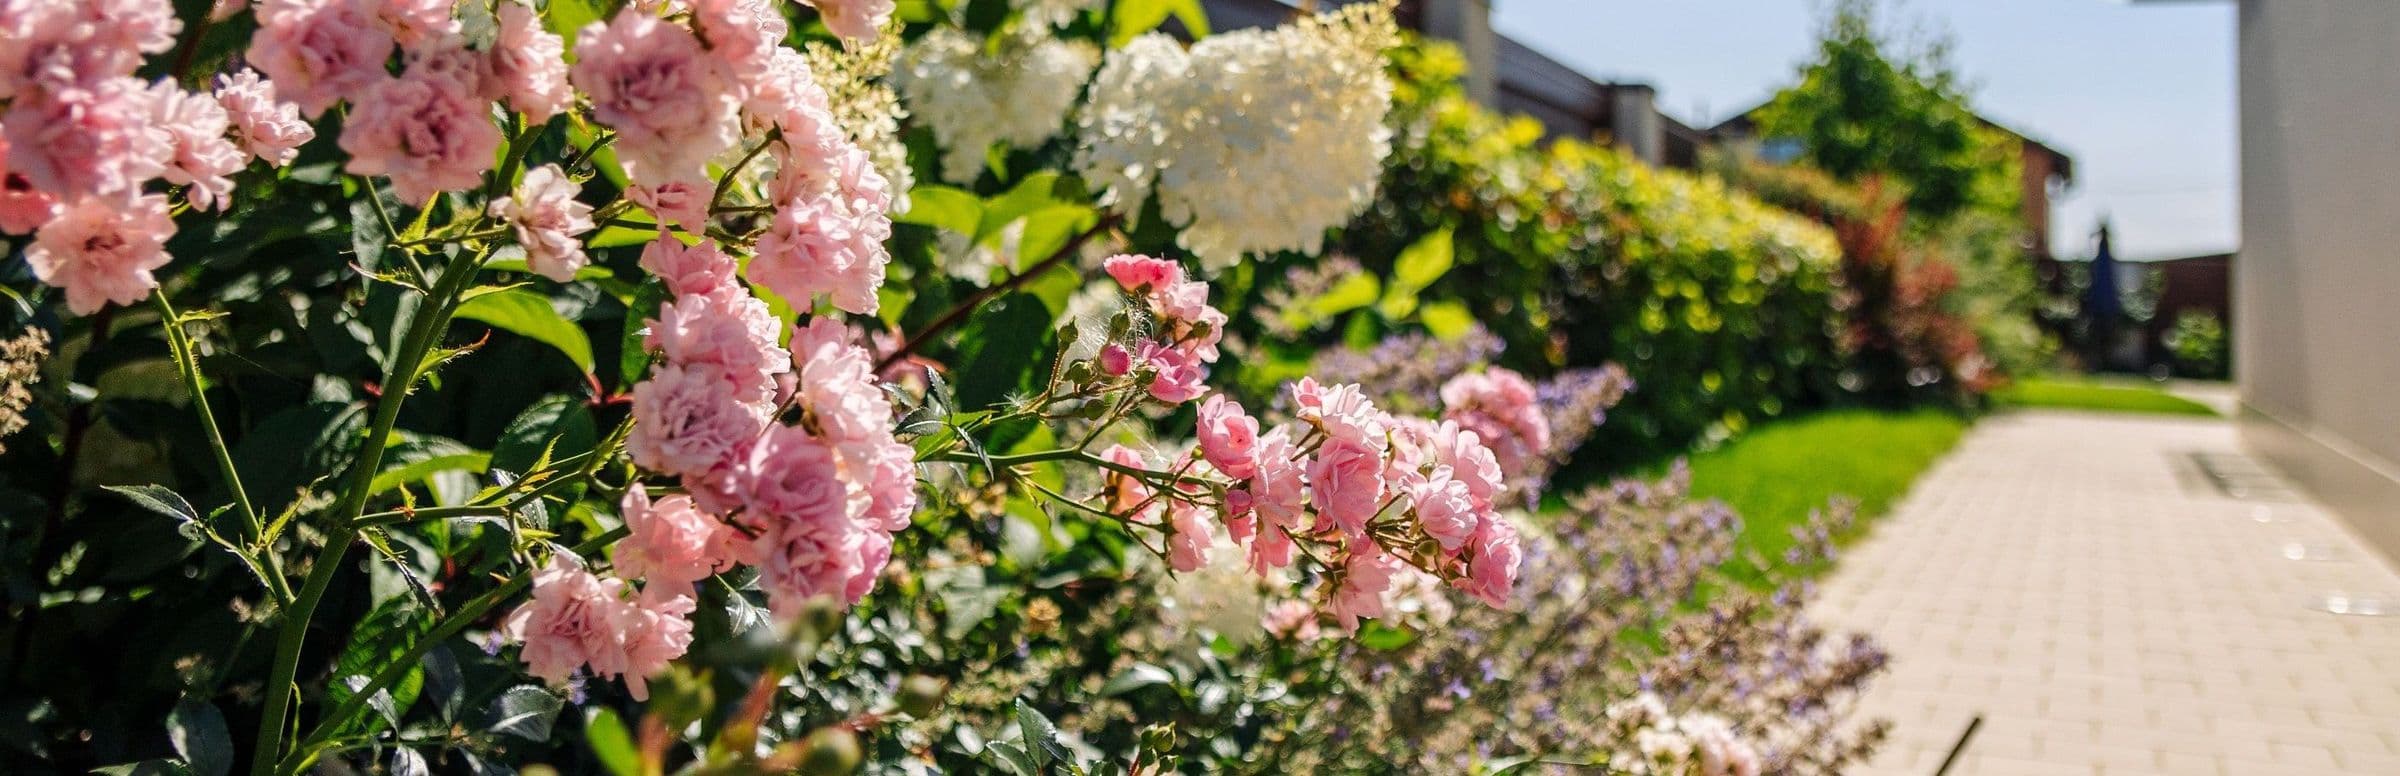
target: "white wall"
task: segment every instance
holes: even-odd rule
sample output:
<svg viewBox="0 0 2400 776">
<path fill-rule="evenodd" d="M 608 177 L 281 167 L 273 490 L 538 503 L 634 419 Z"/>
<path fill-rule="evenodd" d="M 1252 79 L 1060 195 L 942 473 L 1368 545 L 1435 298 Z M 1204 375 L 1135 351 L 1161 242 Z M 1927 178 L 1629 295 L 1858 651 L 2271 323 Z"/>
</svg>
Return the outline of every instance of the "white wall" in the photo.
<svg viewBox="0 0 2400 776">
<path fill-rule="evenodd" d="M 2242 246 L 2235 268 L 2235 371 L 2246 408 L 2245 434 L 2259 451 L 2347 515 L 2389 551 L 2400 555 L 2400 325 L 2400 0 L 2244 0 L 2239 7 Z"/>
</svg>

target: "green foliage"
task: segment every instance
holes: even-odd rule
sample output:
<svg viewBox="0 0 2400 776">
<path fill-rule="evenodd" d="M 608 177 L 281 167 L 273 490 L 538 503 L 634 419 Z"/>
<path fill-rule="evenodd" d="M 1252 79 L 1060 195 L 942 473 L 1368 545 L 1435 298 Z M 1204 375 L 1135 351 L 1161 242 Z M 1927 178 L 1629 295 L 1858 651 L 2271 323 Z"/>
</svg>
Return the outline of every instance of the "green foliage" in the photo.
<svg viewBox="0 0 2400 776">
<path fill-rule="evenodd" d="M 2012 210 L 2016 203 L 2017 182 L 2010 173 L 2010 137 L 1979 123 L 1946 57 L 1947 43 L 1938 42 L 1915 54 L 1904 53 L 1876 27 L 1877 0 L 1842 0 L 1831 7 L 1821 34 L 1817 60 L 1803 67 L 1798 83 L 1781 91 L 1755 115 L 1761 137 L 1799 140 L 1806 160 L 1844 180 L 1887 175 L 1905 187 L 1910 210 L 1938 221 L 1970 209 Z"/>
<path fill-rule="evenodd" d="M 1333 323 L 1340 313 L 1371 321 L 1368 332 L 1415 326 L 1455 335 L 1476 319 L 1508 342 L 1505 365 L 1538 376 L 1563 368 L 1620 362 L 1638 386 L 1586 450 L 1584 465 L 1617 465 L 1681 449 L 1695 440 L 1729 437 L 1753 422 L 1832 399 L 1839 362 L 1834 330 L 1837 250 L 1831 232 L 1706 179 L 1650 167 L 1617 151 L 1570 140 L 1544 145 L 1539 125 L 1527 118 L 1503 118 L 1472 104 L 1457 87 L 1462 62 L 1446 44 L 1420 42 L 1394 50 L 1392 68 L 1398 80 L 1392 123 L 1400 130 L 1377 203 L 1343 233 L 1342 248 L 1368 271 L 1333 282 L 1322 295 L 1273 308 L 1290 323 L 1328 319 L 1318 332 L 1356 332 L 1358 326 Z M 1353 312 L 1350 303 L 1375 297 L 1367 280 L 1381 279 L 1381 302 Z"/>
<path fill-rule="evenodd" d="M 2230 366 L 2230 341 L 2224 325 L 2214 314 L 2203 311 L 2183 311 L 2178 314 L 2171 329 L 2164 336 L 2164 343 L 2174 355 L 2176 373 L 2188 377 L 2207 379 L 2222 379 L 2227 376 Z"/>
</svg>

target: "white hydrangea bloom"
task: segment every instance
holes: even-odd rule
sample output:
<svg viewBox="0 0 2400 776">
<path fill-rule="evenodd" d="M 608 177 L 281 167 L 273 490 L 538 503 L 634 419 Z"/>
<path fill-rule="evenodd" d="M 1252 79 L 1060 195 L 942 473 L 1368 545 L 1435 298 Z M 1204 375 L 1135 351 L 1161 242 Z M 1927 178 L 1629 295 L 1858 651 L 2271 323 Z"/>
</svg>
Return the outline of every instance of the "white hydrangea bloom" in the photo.
<svg viewBox="0 0 2400 776">
<path fill-rule="evenodd" d="M 995 55 L 986 56 L 982 39 L 957 28 L 940 26 L 924 35 L 904 52 L 895 77 L 913 115 L 930 128 L 943 149 L 942 176 L 951 181 L 970 184 L 985 166 L 985 153 L 994 142 L 1005 142 L 1016 148 L 1035 148 L 1059 132 L 1082 87 L 1100 58 L 1097 48 L 1088 42 L 1063 40 L 1047 34 L 1009 38 Z"/>
<path fill-rule="evenodd" d="M 908 164 L 905 145 L 899 138 L 899 119 L 909 115 L 899 104 L 899 98 L 884 81 L 898 54 L 897 36 L 886 33 L 872 43 L 849 49 L 812 40 L 801 48 L 801 55 L 825 94 L 838 124 L 846 129 L 889 183 L 892 193 L 891 213 L 906 213 L 909 204 L 908 191 L 914 187 L 913 171 Z"/>
<path fill-rule="evenodd" d="M 1077 169 L 1110 203 L 1131 216 L 1155 193 L 1164 217 L 1182 229 L 1179 243 L 1212 267 L 1227 267 L 1246 253 L 1286 250 L 1318 252 L 1325 230 L 1345 223 L 1373 199 L 1392 137 L 1385 121 L 1392 89 L 1381 53 L 1398 39 L 1388 5 L 1367 2 L 1270 30 L 1248 30 L 1209 36 L 1187 50 L 1163 34 L 1150 33 L 1109 54 L 1090 89 L 1090 102 L 1078 119 Z"/>
</svg>

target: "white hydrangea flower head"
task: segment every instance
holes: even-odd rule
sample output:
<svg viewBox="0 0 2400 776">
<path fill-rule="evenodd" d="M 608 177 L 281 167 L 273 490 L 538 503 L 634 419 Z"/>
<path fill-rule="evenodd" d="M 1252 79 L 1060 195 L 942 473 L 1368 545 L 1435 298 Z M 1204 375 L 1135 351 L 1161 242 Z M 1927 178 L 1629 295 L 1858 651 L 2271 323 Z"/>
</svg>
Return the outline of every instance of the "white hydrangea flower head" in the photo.
<svg viewBox="0 0 2400 776">
<path fill-rule="evenodd" d="M 1178 243 L 1213 268 L 1227 267 L 1247 253 L 1289 250 L 1317 253 L 1326 230 L 1345 223 L 1373 199 L 1393 136 L 1385 121 L 1393 89 L 1381 56 L 1398 38 L 1388 3 L 1361 3 L 1270 30 L 1246 30 L 1209 36 L 1187 50 L 1163 34 L 1149 33 L 1108 54 L 1090 90 L 1090 102 L 1078 119 L 1077 170 L 1110 204 L 1132 216 L 1154 194 L 1166 219 L 1183 229 Z"/>
<path fill-rule="evenodd" d="M 827 96 L 828 104 L 839 126 L 845 127 L 876 168 L 888 180 L 892 194 L 891 213 L 906 213 L 914 178 L 899 131 L 899 119 L 908 116 L 894 92 L 884 81 L 899 53 L 899 39 L 888 29 L 872 43 L 848 48 L 816 41 L 807 42 L 800 52 L 810 71 Z"/>
<path fill-rule="evenodd" d="M 1089 42 L 1063 40 L 1047 34 L 1008 36 L 995 54 L 986 55 L 983 40 L 955 27 L 939 27 L 927 33 L 904 51 L 895 77 L 914 117 L 928 125 L 942 149 L 942 178 L 968 184 L 984 169 L 986 151 L 998 141 L 1016 148 L 1034 148 L 1058 134 L 1082 87 L 1099 61 L 1099 50 Z"/>
</svg>

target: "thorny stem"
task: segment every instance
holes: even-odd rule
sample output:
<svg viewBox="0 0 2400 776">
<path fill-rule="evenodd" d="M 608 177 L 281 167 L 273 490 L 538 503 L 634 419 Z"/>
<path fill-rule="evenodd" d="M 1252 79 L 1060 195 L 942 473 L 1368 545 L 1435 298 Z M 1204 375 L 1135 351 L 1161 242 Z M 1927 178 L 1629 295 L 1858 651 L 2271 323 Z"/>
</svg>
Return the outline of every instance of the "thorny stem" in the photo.
<svg viewBox="0 0 2400 776">
<path fill-rule="evenodd" d="M 1121 220 L 1117 214 L 1110 213 L 1104 215 L 1091 227 L 1077 234 L 1046 258 L 1022 271 L 1012 275 L 1001 282 L 977 291 L 940 317 L 915 333 L 899 347 L 879 361 L 875 367 L 878 373 L 907 358 L 929 342 L 936 335 L 959 323 L 989 300 L 1046 273 L 1078 252 L 1084 243 L 1115 226 Z"/>
<path fill-rule="evenodd" d="M 387 369 L 380 397 L 342 497 L 333 511 L 333 522 L 324 545 L 301 590 L 278 628 L 278 639 L 264 701 L 252 773 L 256 776 L 272 775 L 283 752 L 284 735 L 293 704 L 294 682 L 310 619 L 323 598 L 359 528 L 354 523 L 363 511 L 402 405 L 422 371 L 424 358 L 439 340 L 461 296 L 490 252 L 485 250 L 455 264 L 444 273 L 434 293 L 419 302 L 409 328 Z"/>
<path fill-rule="evenodd" d="M 230 457 L 230 452 L 205 394 L 205 384 L 199 369 L 192 343 L 183 327 L 184 322 L 168 300 L 163 290 L 154 290 L 153 299 L 162 316 L 162 327 L 166 332 L 170 350 L 209 441 L 221 475 L 249 529 L 249 538 L 255 540 L 262 536 L 264 524 L 249 498 Z"/>
<path fill-rule="evenodd" d="M 498 605 L 526 589 L 531 584 L 533 569 L 526 569 L 515 574 L 497 587 L 455 609 L 447 618 L 410 644 L 394 659 L 388 662 L 344 703 L 322 719 L 305 740 L 278 765 L 274 759 L 261 756 L 262 767 L 278 769 L 285 773 L 297 773 L 311 764 L 318 755 L 312 749 L 326 740 L 339 724 L 360 712 L 366 702 L 418 666 L 424 655 L 458 634 Z M 622 526 L 578 544 L 573 550 L 579 555 L 589 554 L 626 536 L 629 530 Z"/>
</svg>

